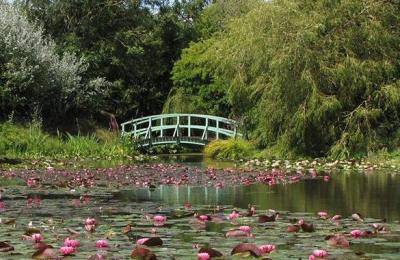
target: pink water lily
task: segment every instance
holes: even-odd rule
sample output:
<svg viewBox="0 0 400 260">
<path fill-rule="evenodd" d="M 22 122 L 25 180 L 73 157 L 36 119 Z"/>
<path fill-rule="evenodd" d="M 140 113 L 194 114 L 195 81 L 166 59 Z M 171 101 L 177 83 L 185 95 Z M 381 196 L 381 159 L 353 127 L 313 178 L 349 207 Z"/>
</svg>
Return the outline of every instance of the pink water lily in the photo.
<svg viewBox="0 0 400 260">
<path fill-rule="evenodd" d="M 332 217 L 331 220 L 333 221 L 337 221 L 342 219 L 342 216 L 340 215 L 336 215 Z"/>
<path fill-rule="evenodd" d="M 96 219 L 92 218 L 87 218 L 85 221 L 85 230 L 89 232 L 94 232 L 97 222 Z"/>
<path fill-rule="evenodd" d="M 209 216 L 205 215 L 200 215 L 198 218 L 202 221 L 208 221 L 209 220 Z"/>
<path fill-rule="evenodd" d="M 312 168 L 313 169 L 309 169 L 309 172 L 312 178 L 316 178 L 317 174 L 317 171 L 316 170 Z"/>
<path fill-rule="evenodd" d="M 369 236 L 372 235 L 372 232 L 370 231 L 352 230 L 351 233 L 350 233 L 353 238 L 364 238 Z"/>
<path fill-rule="evenodd" d="M 227 218 L 230 220 L 233 220 L 240 217 L 240 214 L 238 212 L 234 211 L 233 212 L 229 214 Z"/>
<path fill-rule="evenodd" d="M 270 253 L 276 249 L 276 246 L 271 244 L 265 244 L 267 245 L 263 245 L 259 247 L 260 251 L 264 254 Z"/>
<path fill-rule="evenodd" d="M 35 242 L 37 243 L 43 241 L 43 239 L 44 239 L 42 235 L 38 233 L 34 233 L 36 234 L 32 234 L 31 239 Z"/>
<path fill-rule="evenodd" d="M 5 210 L 6 207 L 4 202 L 2 201 L 0 201 L 0 211 Z"/>
<path fill-rule="evenodd" d="M 198 253 L 197 255 L 197 259 L 200 260 L 208 260 L 210 259 L 210 255 L 207 253 Z"/>
<path fill-rule="evenodd" d="M 239 229 L 240 230 L 244 232 L 249 233 L 251 232 L 251 227 L 249 226 L 240 226 Z"/>
<path fill-rule="evenodd" d="M 85 221 L 85 225 L 96 225 L 97 223 L 95 218 L 87 218 Z"/>
<path fill-rule="evenodd" d="M 99 248 L 107 248 L 109 245 L 108 241 L 104 239 L 100 240 L 99 239 L 96 243 L 96 247 Z"/>
<path fill-rule="evenodd" d="M 149 240 L 149 238 L 140 238 L 142 239 L 138 239 L 136 243 L 138 245 L 143 245 L 145 243 L 147 243 L 145 242 Z"/>
<path fill-rule="evenodd" d="M 321 250 L 318 249 L 314 250 L 312 254 L 309 256 L 309 260 L 314 260 L 318 258 L 324 258 L 328 256 L 328 254 L 325 250 Z"/>
<path fill-rule="evenodd" d="M 386 227 L 383 224 L 379 223 L 374 223 L 371 225 L 374 230 L 374 232 L 384 232 L 388 231 Z"/>
<path fill-rule="evenodd" d="M 37 206 L 41 204 L 41 199 L 38 197 L 33 197 L 35 198 L 30 197 L 28 198 L 27 199 L 27 204 L 29 205 L 33 204 L 37 205 Z"/>
<path fill-rule="evenodd" d="M 322 219 L 328 219 L 329 217 L 328 213 L 324 211 L 320 211 L 322 212 L 318 212 L 318 216 Z"/>
<path fill-rule="evenodd" d="M 371 226 L 375 229 L 379 229 L 383 227 L 383 225 L 379 223 L 373 223 Z"/>
<path fill-rule="evenodd" d="M 317 249 L 313 251 L 313 255 L 317 257 L 325 257 L 329 254 L 324 250 Z"/>
<path fill-rule="evenodd" d="M 77 248 L 80 246 L 80 242 L 77 240 L 67 238 L 64 242 L 64 246 L 70 247 Z"/>
<path fill-rule="evenodd" d="M 154 226 L 163 226 L 165 223 L 167 219 L 167 217 L 165 216 L 157 215 L 153 217 L 153 222 Z"/>
<path fill-rule="evenodd" d="M 60 251 L 60 253 L 64 256 L 68 256 L 74 253 L 75 252 L 75 248 L 70 246 L 64 246 L 62 247 L 61 247 L 59 251 Z"/>
<path fill-rule="evenodd" d="M 37 184 L 37 182 L 35 178 L 29 178 L 26 182 L 27 186 L 31 188 L 31 187 L 35 187 Z"/>
<path fill-rule="evenodd" d="M 85 225 L 85 230 L 89 232 L 94 232 L 95 228 L 95 225 Z"/>
<path fill-rule="evenodd" d="M 359 238 L 363 236 L 363 231 L 359 230 L 352 230 L 351 233 L 350 233 L 353 238 Z"/>
</svg>

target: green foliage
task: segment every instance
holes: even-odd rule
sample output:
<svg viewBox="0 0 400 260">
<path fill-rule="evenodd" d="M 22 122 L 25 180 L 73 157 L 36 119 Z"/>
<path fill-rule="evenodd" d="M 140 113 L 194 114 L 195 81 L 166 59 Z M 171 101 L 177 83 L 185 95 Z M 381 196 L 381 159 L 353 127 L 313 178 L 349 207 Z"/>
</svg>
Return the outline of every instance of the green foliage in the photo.
<svg viewBox="0 0 400 260">
<path fill-rule="evenodd" d="M 170 75 L 173 64 L 178 58 L 182 48 L 186 47 L 189 41 L 197 37 L 194 28 L 194 24 L 200 12 L 208 1 L 200 0 L 176 1 L 171 4 L 166 1 L 150 0 L 143 0 L 133 1 L 129 0 L 117 1 L 102 0 L 94 1 L 81 1 L 59 0 L 51 1 L 35 0 L 30 2 L 20 1 L 20 5 L 24 8 L 31 19 L 42 24 L 48 34 L 54 38 L 60 52 L 67 50 L 76 52 L 78 56 L 83 57 L 87 60 L 90 69 L 86 71 L 85 77 L 104 77 L 113 84 L 107 89 L 104 102 L 98 104 L 102 110 L 113 113 L 121 121 L 125 119 L 144 115 L 160 113 L 163 105 L 172 85 Z"/>
<path fill-rule="evenodd" d="M 285 0 L 279 1 L 245 0 L 210 0 L 161 1 L 157 0 L 119 1 L 107 1 L 32 0 L 15 2 L 24 12 L 0 1 L 0 120 L 4 120 L 11 114 L 18 118 L 33 118 L 33 111 L 44 119 L 44 126 L 55 125 L 68 118 L 75 122 L 79 116 L 90 118 L 100 110 L 112 112 L 122 119 L 161 112 L 183 112 L 219 115 L 236 119 L 241 123 L 244 136 L 252 140 L 269 154 L 274 153 L 285 156 L 331 156 L 337 158 L 368 155 L 377 151 L 397 149 L 400 143 L 400 0 L 341 0 Z M 64 148 L 65 153 L 87 155 L 90 145 L 98 154 L 107 153 L 94 144 L 112 142 L 105 136 L 74 136 L 53 138 L 33 128 L 25 133 L 29 138 L 20 142 L 9 134 L 9 144 L 0 140 L 3 150 L 21 152 L 28 149 L 36 155 L 52 140 L 55 154 L 60 152 L 59 144 L 72 146 Z M 133 146 L 117 144 L 114 153 L 122 153 Z M 54 41 L 44 35 L 50 35 Z"/>
<path fill-rule="evenodd" d="M 229 139 L 227 140 L 215 140 L 211 142 L 205 147 L 204 152 L 205 156 L 213 158 L 222 159 L 230 159 L 235 160 L 239 159 L 248 158 L 255 154 L 255 148 L 253 144 L 245 140 L 241 139 Z"/>
<path fill-rule="evenodd" d="M 239 17 L 245 14 L 251 10 L 255 8 L 264 1 L 261 0 L 216 0 L 201 13 L 196 24 L 196 28 L 199 34 L 202 39 L 207 39 L 214 35 L 213 34 L 223 31 L 230 21 Z"/>
<path fill-rule="evenodd" d="M 121 140 L 118 134 L 114 133 L 107 133 L 103 130 L 98 131 L 99 136 L 95 134 L 84 136 L 78 134 L 75 136 L 68 134 L 64 137 L 59 134 L 58 136 L 51 136 L 43 132 L 40 125 L 32 123 L 27 127 L 23 127 L 15 125 L 9 122 L 0 124 L 0 155 L 5 156 L 32 158 L 46 157 L 57 158 L 62 158 L 66 157 L 71 158 L 80 157 L 78 158 L 111 157 L 116 158 L 130 156 L 135 154 L 132 143 L 127 140 Z"/>
<path fill-rule="evenodd" d="M 227 1 L 216 1 L 202 12 L 196 24 L 196 28 L 200 36 L 201 41 L 191 44 L 188 49 L 184 49 L 180 60 L 175 63 L 172 72 L 173 87 L 164 106 L 163 112 L 169 113 L 176 112 L 210 114 L 224 116 L 229 116 L 231 108 L 227 93 L 229 81 L 215 74 L 215 67 L 210 59 L 209 50 L 215 43 L 215 39 L 213 35 L 223 31 L 230 20 L 240 17 L 259 4 L 258 0 L 231 0 Z"/>
<path fill-rule="evenodd" d="M 208 70 L 212 72 L 212 78 L 220 80 L 230 87 L 226 89 L 233 117 L 241 119 L 251 139 L 256 140 L 259 147 L 277 151 L 281 154 L 316 156 L 330 155 L 334 157 L 360 156 L 385 148 L 390 150 L 398 147 L 400 102 L 400 5 L 398 1 L 387 1 L 357 0 L 335 1 L 328 0 L 316 1 L 285 0 L 259 3 L 257 7 L 234 19 L 230 19 L 222 31 L 213 34 L 206 47 L 201 51 L 202 63 L 196 67 L 196 71 Z M 185 86 L 197 80 L 189 74 Z M 182 60 L 184 60 L 189 51 L 185 51 Z M 206 86 L 212 85 L 206 82 Z M 179 61 L 176 66 L 183 62 Z"/>
<path fill-rule="evenodd" d="M 105 84 L 104 79 L 98 78 L 90 82 L 82 80 L 82 74 L 87 70 L 87 64 L 81 59 L 70 53 L 63 51 L 58 56 L 55 43 L 44 35 L 42 27 L 31 24 L 19 9 L 6 4 L 0 4 L 0 120 L 6 119 L 12 112 L 15 118 L 30 119 L 33 111 L 41 114 L 46 123 L 60 122 L 71 110 L 80 109 L 91 109 L 101 96 L 102 88 Z"/>
<path fill-rule="evenodd" d="M 26 181 L 24 179 L 16 178 L 0 178 L 0 187 L 20 186 L 26 186 Z"/>
<path fill-rule="evenodd" d="M 164 106 L 163 112 L 168 113 L 180 112 L 183 113 L 195 113 L 227 116 L 230 109 L 226 94 L 227 87 L 222 80 L 213 77 L 213 73 L 212 69 L 208 64 L 207 56 L 203 55 L 212 42 L 210 41 L 203 41 L 191 45 L 190 48 L 184 50 L 182 57 L 174 66 L 172 78 L 174 82 L 174 87 L 170 93 L 169 97 Z"/>
</svg>

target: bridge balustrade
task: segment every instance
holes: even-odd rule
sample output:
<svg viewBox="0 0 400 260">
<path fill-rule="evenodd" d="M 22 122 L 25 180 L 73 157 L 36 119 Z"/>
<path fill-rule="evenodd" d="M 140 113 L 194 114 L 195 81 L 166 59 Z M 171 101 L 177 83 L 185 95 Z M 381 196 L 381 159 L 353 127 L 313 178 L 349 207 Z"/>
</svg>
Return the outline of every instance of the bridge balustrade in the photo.
<svg viewBox="0 0 400 260">
<path fill-rule="evenodd" d="M 237 131 L 238 125 L 236 121 L 222 117 L 209 115 L 193 114 L 160 114 L 131 120 L 121 124 L 122 132 L 122 136 L 129 136 L 135 139 L 141 147 L 163 144 L 183 143 L 185 144 L 206 145 L 210 140 L 224 138 L 235 138 L 242 135 Z"/>
</svg>

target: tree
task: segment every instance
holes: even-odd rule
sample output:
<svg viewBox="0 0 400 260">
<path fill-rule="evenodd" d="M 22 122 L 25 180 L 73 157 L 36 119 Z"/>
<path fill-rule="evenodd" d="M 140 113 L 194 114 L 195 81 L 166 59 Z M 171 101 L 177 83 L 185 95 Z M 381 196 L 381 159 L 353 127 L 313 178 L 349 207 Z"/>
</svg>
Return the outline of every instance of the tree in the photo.
<svg viewBox="0 0 400 260">
<path fill-rule="evenodd" d="M 102 110 L 114 113 L 122 120 L 149 114 L 159 113 L 172 85 L 170 74 L 174 63 L 179 57 L 181 51 L 196 35 L 193 26 L 193 22 L 206 3 L 198 0 L 184 1 L 176 1 L 172 5 L 165 1 L 139 1 L 123 0 L 119 1 L 103 0 L 89 1 L 77 0 L 73 1 L 67 0 L 33 0 L 23 4 L 30 18 L 43 24 L 46 32 L 54 38 L 60 51 L 69 50 L 86 59 L 89 65 L 85 77 L 104 77 L 113 84 L 106 94 L 106 99 Z"/>
<path fill-rule="evenodd" d="M 272 147 L 285 155 L 294 154 L 317 156 L 330 154 L 334 156 L 343 157 L 353 156 L 384 148 L 392 149 L 398 146 L 400 99 L 400 73 L 399 69 L 400 43 L 400 8 L 399 1 L 387 1 L 357 0 L 335 1 L 326 0 L 316 1 L 285 0 L 268 2 L 253 10 L 244 16 L 231 22 L 228 29 L 210 49 L 210 55 L 215 63 L 217 74 L 220 78 L 229 79 L 230 87 L 228 93 L 231 97 L 233 108 L 240 107 L 239 113 L 249 116 L 255 124 L 251 136 L 257 140 L 260 147 Z"/>
<path fill-rule="evenodd" d="M 188 112 L 208 114 L 213 114 L 227 117 L 231 115 L 231 107 L 227 92 L 229 85 L 229 80 L 219 77 L 215 74 L 215 70 L 209 50 L 215 43 L 219 37 L 218 34 L 223 32 L 227 24 L 233 19 L 238 18 L 257 6 L 259 1 L 230 0 L 226 1 L 217 1 L 213 4 L 206 7 L 203 12 L 199 15 L 195 25 L 200 41 L 193 43 L 186 49 L 184 49 L 180 60 L 176 62 L 172 71 L 173 86 L 168 99 L 164 106 L 164 112 Z"/>
<path fill-rule="evenodd" d="M 77 109 L 91 109 L 101 97 L 102 89 L 106 82 L 100 78 L 90 81 L 82 79 L 82 74 L 86 71 L 87 66 L 83 59 L 79 59 L 73 54 L 66 52 L 59 56 L 56 51 L 56 44 L 51 40 L 46 38 L 41 27 L 30 23 L 22 13 L 16 8 L 7 4 L 0 4 L 0 60 L 0 119 L 4 120 L 12 114 L 17 119 L 29 119 L 33 113 L 43 117 L 44 123 L 59 122 L 70 112 Z"/>
</svg>

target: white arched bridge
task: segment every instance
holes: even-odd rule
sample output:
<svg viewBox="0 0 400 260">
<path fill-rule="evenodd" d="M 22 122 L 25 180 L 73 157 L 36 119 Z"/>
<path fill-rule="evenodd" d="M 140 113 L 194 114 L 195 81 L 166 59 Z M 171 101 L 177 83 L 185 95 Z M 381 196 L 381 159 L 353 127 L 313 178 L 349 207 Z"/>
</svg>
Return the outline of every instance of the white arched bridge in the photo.
<svg viewBox="0 0 400 260">
<path fill-rule="evenodd" d="M 122 130 L 122 136 L 129 136 L 136 140 L 138 146 L 143 147 L 164 144 L 182 144 L 205 145 L 211 140 L 225 138 L 235 138 L 242 135 L 238 133 L 238 123 L 234 120 L 216 116 L 196 114 L 160 114 L 131 120 L 121 124 Z"/>
</svg>

